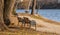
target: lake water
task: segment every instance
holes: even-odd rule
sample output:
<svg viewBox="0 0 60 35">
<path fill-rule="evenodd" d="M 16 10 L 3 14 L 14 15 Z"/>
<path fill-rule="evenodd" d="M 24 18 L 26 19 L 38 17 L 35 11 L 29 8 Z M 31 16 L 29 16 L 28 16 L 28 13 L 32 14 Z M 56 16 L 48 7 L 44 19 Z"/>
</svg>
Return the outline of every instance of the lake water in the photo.
<svg viewBox="0 0 60 35">
<path fill-rule="evenodd" d="M 38 14 L 48 19 L 53 20 L 59 22 L 60 22 L 60 9 L 40 9 L 39 11 L 38 9 Z M 25 10 L 16 10 L 16 12 L 20 13 L 18 12 L 23 13 L 24 13 Z M 31 10 L 30 11 L 31 13 Z M 36 11 L 37 11 L 37 10 L 36 9 Z"/>
</svg>

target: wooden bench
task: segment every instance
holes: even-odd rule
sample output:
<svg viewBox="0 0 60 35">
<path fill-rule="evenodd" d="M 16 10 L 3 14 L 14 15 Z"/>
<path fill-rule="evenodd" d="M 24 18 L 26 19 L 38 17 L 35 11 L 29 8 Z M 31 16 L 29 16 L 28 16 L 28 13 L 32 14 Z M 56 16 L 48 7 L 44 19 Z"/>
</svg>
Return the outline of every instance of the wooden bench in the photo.
<svg viewBox="0 0 60 35">
<path fill-rule="evenodd" d="M 32 20 L 30 22 L 31 26 L 34 26 L 36 31 L 36 21 Z"/>
<path fill-rule="evenodd" d="M 23 18 L 19 17 L 18 18 L 18 27 L 21 21 L 21 24 L 23 22 Z"/>
<path fill-rule="evenodd" d="M 26 23 L 29 27 L 30 28 L 32 27 L 30 26 L 35 26 L 35 31 L 36 29 L 36 22 L 33 20 L 28 20 L 30 19 L 26 17 L 20 18 L 19 16 L 18 21 L 19 22 L 22 22 L 22 24 L 25 28 Z M 20 23 L 18 23 L 18 24 L 19 24 Z"/>
</svg>

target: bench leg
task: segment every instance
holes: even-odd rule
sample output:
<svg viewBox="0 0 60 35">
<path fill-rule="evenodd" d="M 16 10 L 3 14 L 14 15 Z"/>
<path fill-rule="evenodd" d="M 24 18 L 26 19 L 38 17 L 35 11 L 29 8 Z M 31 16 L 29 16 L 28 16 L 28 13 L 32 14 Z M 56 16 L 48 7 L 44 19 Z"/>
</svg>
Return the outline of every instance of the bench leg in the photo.
<svg viewBox="0 0 60 35">
<path fill-rule="evenodd" d="M 19 23 L 18 21 L 18 25 L 19 27 Z"/>
<path fill-rule="evenodd" d="M 25 27 L 25 22 L 24 24 L 24 29 Z"/>
<path fill-rule="evenodd" d="M 36 23 L 35 25 L 35 32 L 36 30 Z"/>
<path fill-rule="evenodd" d="M 29 30 L 31 28 L 31 24 L 29 24 Z"/>
<path fill-rule="evenodd" d="M 30 29 L 31 28 L 31 24 L 27 23 L 28 28 Z"/>
</svg>

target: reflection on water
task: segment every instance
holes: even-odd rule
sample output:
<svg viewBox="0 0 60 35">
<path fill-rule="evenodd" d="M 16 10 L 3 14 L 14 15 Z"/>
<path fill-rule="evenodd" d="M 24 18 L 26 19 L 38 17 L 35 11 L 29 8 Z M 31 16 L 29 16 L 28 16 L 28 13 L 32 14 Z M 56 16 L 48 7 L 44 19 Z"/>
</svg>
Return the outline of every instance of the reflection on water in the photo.
<svg viewBox="0 0 60 35">
<path fill-rule="evenodd" d="M 51 20 L 53 20 L 59 22 L 60 22 L 60 10 L 58 9 L 40 9 L 42 10 L 38 10 L 40 15 L 42 15 L 42 16 Z M 22 13 L 23 11 L 23 14 L 25 10 L 16 10 L 16 12 L 21 12 Z M 31 13 L 31 10 L 30 11 Z"/>
</svg>

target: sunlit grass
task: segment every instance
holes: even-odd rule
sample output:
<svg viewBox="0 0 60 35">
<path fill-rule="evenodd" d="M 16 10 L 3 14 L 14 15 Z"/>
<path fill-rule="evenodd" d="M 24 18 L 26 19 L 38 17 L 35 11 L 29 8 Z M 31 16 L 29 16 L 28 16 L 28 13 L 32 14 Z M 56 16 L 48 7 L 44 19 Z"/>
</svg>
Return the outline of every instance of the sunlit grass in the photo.
<svg viewBox="0 0 60 35">
<path fill-rule="evenodd" d="M 23 30 L 19 30 L 15 32 L 0 32 L 0 35 L 59 35 L 55 33 L 43 32 L 35 31 L 31 29 L 32 30 L 28 29 L 21 29 Z"/>
<path fill-rule="evenodd" d="M 27 29 L 29 30 L 25 29 L 21 29 L 23 30 L 19 30 L 18 32 L 4 32 L 4 33 L 0 32 L 0 35 L 2 33 L 2 35 L 6 34 L 7 35 L 57 35 L 59 34 L 48 32 L 42 32 L 36 31 L 29 29 L 31 30 Z M 19 15 L 22 16 L 31 16 L 29 17 L 33 18 L 45 21 L 46 22 L 52 23 L 53 25 L 53 23 L 56 24 L 59 23 L 51 20 L 48 20 L 48 19 L 41 17 L 43 16 L 38 16 L 27 14 L 23 14 L 25 13 Z M 60 24 L 58 24 L 58 25 L 59 25 Z M 41 27 L 42 27 L 42 26 L 41 25 Z"/>
<path fill-rule="evenodd" d="M 51 20 L 48 19 L 43 17 L 44 16 L 39 15 L 37 16 L 29 14 L 23 13 L 19 13 L 21 17 L 22 16 L 31 16 L 29 17 L 33 18 L 41 20 L 44 20 L 42 21 L 47 22 L 53 24 L 60 25 L 60 22 L 58 22 Z"/>
<path fill-rule="evenodd" d="M 41 16 L 37 16 L 33 15 L 30 17 L 37 19 L 39 19 L 52 24 L 60 25 L 60 22 L 55 22 L 57 21 L 50 20 Z"/>
</svg>

